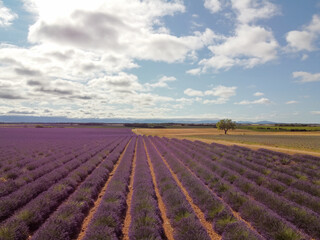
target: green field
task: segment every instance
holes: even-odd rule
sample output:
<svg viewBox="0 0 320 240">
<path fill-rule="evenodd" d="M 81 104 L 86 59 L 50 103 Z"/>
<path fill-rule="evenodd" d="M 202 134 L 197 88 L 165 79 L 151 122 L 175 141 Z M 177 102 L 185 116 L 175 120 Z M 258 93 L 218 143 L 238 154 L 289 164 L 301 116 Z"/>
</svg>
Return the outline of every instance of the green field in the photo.
<svg viewBox="0 0 320 240">
<path fill-rule="evenodd" d="M 249 144 L 256 144 L 269 146 L 280 147 L 303 150 L 320 152 L 320 136 L 295 135 L 186 135 L 182 137 L 204 139 L 221 140 Z"/>
<path fill-rule="evenodd" d="M 284 126 L 266 125 L 239 125 L 235 128 L 240 129 L 244 129 L 256 131 L 267 132 L 301 132 L 316 131 L 320 131 L 320 126 L 289 126 L 291 125 Z"/>
</svg>

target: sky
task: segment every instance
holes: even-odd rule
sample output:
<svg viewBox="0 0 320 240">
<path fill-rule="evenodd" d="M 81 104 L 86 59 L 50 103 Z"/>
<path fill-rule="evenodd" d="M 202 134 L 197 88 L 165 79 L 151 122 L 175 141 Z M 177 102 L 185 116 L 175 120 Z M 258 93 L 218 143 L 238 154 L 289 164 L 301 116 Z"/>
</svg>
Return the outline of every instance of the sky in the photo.
<svg viewBox="0 0 320 240">
<path fill-rule="evenodd" d="M 34 116 L 80 118 L 176 118 L 215 119 L 230 118 L 237 121 L 258 121 L 265 120 L 292 123 L 320 123 L 320 1 L 314 0 L 303 1 L 299 0 L 282 1 L 266 0 L 81 0 L 0 0 L 0 115 Z"/>
</svg>

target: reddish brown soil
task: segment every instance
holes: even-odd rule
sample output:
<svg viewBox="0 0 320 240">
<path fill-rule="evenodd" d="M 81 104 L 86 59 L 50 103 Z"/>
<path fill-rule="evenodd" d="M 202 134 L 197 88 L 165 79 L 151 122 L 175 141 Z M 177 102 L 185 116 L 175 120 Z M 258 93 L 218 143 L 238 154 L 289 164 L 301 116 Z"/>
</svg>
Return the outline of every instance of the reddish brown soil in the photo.
<svg viewBox="0 0 320 240">
<path fill-rule="evenodd" d="M 120 163 L 122 159 L 124 154 L 126 151 L 131 140 L 130 140 L 126 146 L 124 150 L 121 154 L 111 173 L 110 172 L 109 177 L 107 181 L 99 194 L 97 199 L 94 203 L 93 207 L 90 210 L 87 216 L 84 220 L 82 224 L 81 230 L 79 236 L 78 234 L 77 240 L 82 240 L 84 237 L 88 228 L 89 224 L 90 223 L 100 204 L 102 200 L 102 198 L 105 193 L 112 178 Z"/>
<path fill-rule="evenodd" d="M 153 143 L 152 143 L 154 147 L 157 151 L 158 153 L 161 157 L 166 166 L 172 175 L 177 184 L 180 188 L 185 196 L 187 200 L 193 209 L 195 213 L 206 230 L 208 234 L 212 240 L 219 240 L 223 238 L 219 235 L 219 234 L 214 231 L 210 222 L 206 221 L 204 213 L 201 210 L 198 206 L 194 204 L 193 200 L 190 196 L 187 191 L 182 184 L 175 173 L 173 171 L 166 160 L 161 154 Z"/>
<path fill-rule="evenodd" d="M 144 145 L 147 156 L 148 163 L 152 177 L 153 184 L 155 189 L 155 191 L 158 201 L 158 206 L 160 210 L 162 219 L 163 221 L 163 226 L 165 234 L 168 240 L 174 240 L 173 233 L 173 229 L 168 218 L 166 214 L 166 208 L 161 196 L 159 190 L 157 186 L 156 177 L 155 175 L 153 166 L 149 156 L 146 146 L 144 141 Z"/>
<path fill-rule="evenodd" d="M 128 188 L 129 188 L 129 192 L 127 198 L 127 207 L 126 216 L 124 222 L 122 231 L 123 233 L 123 239 L 125 240 L 129 240 L 129 232 L 131 221 L 131 204 L 133 193 L 133 185 L 135 173 L 136 166 L 137 150 L 137 141 L 135 147 L 135 152 L 132 165 L 132 172 L 130 178 L 130 182 Z"/>
</svg>

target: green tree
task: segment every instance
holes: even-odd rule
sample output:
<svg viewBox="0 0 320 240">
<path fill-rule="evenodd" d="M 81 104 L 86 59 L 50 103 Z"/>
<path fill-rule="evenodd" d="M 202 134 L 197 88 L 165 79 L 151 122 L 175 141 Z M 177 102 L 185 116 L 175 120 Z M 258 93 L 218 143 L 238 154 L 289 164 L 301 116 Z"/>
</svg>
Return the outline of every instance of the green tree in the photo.
<svg viewBox="0 0 320 240">
<path fill-rule="evenodd" d="M 233 123 L 231 119 L 223 119 L 219 121 L 216 125 L 219 130 L 224 130 L 225 134 L 227 134 L 227 131 L 230 129 L 235 129 L 236 125 L 236 124 L 234 121 Z"/>
</svg>

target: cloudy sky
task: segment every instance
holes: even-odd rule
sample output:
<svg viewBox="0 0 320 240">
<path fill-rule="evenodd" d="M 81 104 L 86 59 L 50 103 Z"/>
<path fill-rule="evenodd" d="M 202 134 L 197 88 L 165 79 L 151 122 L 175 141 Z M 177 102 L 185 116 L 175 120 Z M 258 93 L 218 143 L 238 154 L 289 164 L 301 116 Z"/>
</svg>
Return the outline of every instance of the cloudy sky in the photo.
<svg viewBox="0 0 320 240">
<path fill-rule="evenodd" d="M 220 118 L 228 117 L 236 120 L 292 122 L 320 122 L 320 2 L 316 0 L 294 0 L 286 1 L 262 0 L 89 0 L 0 0 L 0 115 L 59 116 L 74 118 Z"/>
</svg>

